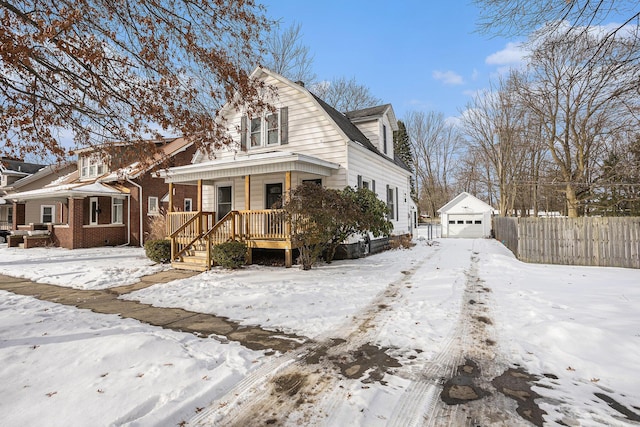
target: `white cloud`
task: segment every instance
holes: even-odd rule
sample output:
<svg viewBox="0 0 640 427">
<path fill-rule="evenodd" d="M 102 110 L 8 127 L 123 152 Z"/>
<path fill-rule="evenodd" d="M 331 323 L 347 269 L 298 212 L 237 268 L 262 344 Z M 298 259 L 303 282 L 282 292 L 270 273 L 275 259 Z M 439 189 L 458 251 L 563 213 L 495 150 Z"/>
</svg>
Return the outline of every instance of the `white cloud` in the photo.
<svg viewBox="0 0 640 427">
<path fill-rule="evenodd" d="M 448 85 L 460 85 L 464 84 L 463 77 L 458 74 L 452 71 L 447 71 L 443 72 L 438 70 L 434 70 L 432 74 L 433 78 L 444 83 Z"/>
<path fill-rule="evenodd" d="M 487 64 L 496 65 L 515 65 L 523 62 L 525 56 L 529 53 L 521 43 L 508 42 L 505 48 L 488 56 L 485 61 Z"/>
</svg>

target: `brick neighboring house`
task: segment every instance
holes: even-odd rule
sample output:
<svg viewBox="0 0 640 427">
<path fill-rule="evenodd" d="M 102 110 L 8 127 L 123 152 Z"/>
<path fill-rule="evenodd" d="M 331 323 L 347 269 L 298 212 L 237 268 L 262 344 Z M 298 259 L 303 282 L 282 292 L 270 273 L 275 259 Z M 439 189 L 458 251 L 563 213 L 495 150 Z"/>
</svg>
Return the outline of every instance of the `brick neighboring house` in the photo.
<svg viewBox="0 0 640 427">
<path fill-rule="evenodd" d="M 6 198 L 13 203 L 13 234 L 9 239 L 9 246 L 17 246 L 24 243 L 24 247 L 52 245 L 70 249 L 122 245 L 142 246 L 150 231 L 150 220 L 168 210 L 169 185 L 156 175 L 162 160 L 168 159 L 171 166 L 190 164 L 195 152 L 195 146 L 182 137 L 155 142 L 159 152 L 148 166 L 138 162 L 123 164 L 112 156 L 110 162 L 105 161 L 103 154 L 89 149 L 80 150 L 73 172 L 56 181 L 37 189 L 10 194 Z M 197 187 L 184 187 L 174 189 L 172 211 L 192 211 L 197 194 Z M 53 201 L 46 205 L 39 203 L 41 212 L 38 221 L 27 220 L 34 217 L 30 207 L 35 201 Z M 109 164 L 115 165 L 109 170 Z"/>
</svg>

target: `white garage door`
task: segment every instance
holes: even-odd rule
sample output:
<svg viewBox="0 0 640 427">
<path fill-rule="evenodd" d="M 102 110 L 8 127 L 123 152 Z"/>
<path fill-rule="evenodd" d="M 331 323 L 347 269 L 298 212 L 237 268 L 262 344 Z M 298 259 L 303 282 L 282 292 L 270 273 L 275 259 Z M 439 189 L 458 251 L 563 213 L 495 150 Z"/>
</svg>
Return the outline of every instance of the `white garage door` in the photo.
<svg viewBox="0 0 640 427">
<path fill-rule="evenodd" d="M 479 238 L 483 237 L 483 214 L 450 214 L 448 217 L 448 237 L 471 238 Z"/>
</svg>

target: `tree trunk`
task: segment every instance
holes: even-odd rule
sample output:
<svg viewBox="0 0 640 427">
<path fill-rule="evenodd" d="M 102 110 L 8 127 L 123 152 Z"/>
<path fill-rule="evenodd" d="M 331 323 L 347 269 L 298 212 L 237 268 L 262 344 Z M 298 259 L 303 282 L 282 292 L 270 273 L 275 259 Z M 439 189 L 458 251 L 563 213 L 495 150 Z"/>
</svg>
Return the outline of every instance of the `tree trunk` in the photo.
<svg viewBox="0 0 640 427">
<path fill-rule="evenodd" d="M 573 218 L 578 218 L 578 202 L 575 190 L 571 185 L 572 184 L 567 184 L 565 192 L 566 193 L 567 211 L 568 217 Z"/>
</svg>

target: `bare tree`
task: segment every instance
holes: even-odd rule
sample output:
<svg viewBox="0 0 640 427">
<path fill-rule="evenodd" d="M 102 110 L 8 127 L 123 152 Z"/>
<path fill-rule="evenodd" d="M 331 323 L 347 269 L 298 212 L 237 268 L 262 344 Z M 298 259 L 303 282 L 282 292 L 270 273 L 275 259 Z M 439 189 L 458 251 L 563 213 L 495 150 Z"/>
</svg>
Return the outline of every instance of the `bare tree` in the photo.
<svg viewBox="0 0 640 427">
<path fill-rule="evenodd" d="M 494 180 L 492 168 L 489 162 L 485 160 L 480 150 L 475 146 L 467 145 L 456 160 L 456 166 L 454 174 L 456 192 L 467 192 L 485 201 L 494 207 L 496 198 L 493 184 Z"/>
<path fill-rule="evenodd" d="M 629 60 L 633 47 L 623 42 L 610 44 L 603 50 L 599 37 L 588 32 L 572 34 L 572 38 L 567 41 L 567 34 L 551 30 L 535 49 L 530 59 L 529 82 L 519 85 L 518 91 L 522 96 L 522 102 L 542 127 L 542 137 L 553 160 L 561 175 L 566 199 L 568 216 L 573 217 L 579 216 L 581 201 L 588 200 L 594 175 L 593 169 L 607 144 L 619 134 L 638 124 L 628 112 L 638 109 L 638 99 L 629 82 L 640 80 L 640 71 L 637 62 Z M 596 62 L 592 61 L 596 53 L 600 59 Z"/>
<path fill-rule="evenodd" d="M 454 161 L 461 145 L 461 137 L 456 127 L 446 121 L 442 113 L 432 112 L 413 111 L 408 113 L 404 120 L 414 158 L 413 167 L 416 175 L 418 199 L 421 210 L 426 211 L 431 217 L 435 217 L 438 209 L 444 205 L 453 195 L 453 189 L 451 183 L 454 170 Z"/>
<path fill-rule="evenodd" d="M 571 27 L 564 27 L 563 31 L 577 30 L 581 32 L 586 28 L 604 24 L 607 19 L 623 19 L 620 24 L 610 27 L 601 41 L 605 43 L 616 36 L 616 34 L 624 29 L 629 30 L 636 26 L 635 38 L 638 42 L 637 26 L 640 21 L 640 1 L 634 0 L 601 0 L 597 1 L 581 0 L 560 1 L 554 0 L 474 0 L 475 4 L 481 9 L 481 18 L 478 23 L 479 31 L 507 37 L 514 36 L 527 36 L 537 29 L 550 23 L 559 29 L 563 22 L 571 22 Z"/>
<path fill-rule="evenodd" d="M 514 87 L 518 74 L 512 73 L 507 79 L 500 78 L 495 88 L 480 94 L 476 96 L 462 116 L 463 129 L 468 138 L 468 143 L 474 147 L 491 168 L 491 172 L 495 179 L 500 215 L 507 215 L 513 211 L 518 190 L 518 182 L 523 180 L 524 161 L 526 157 L 525 144 L 525 117 L 523 108 L 519 105 Z"/>
<path fill-rule="evenodd" d="M 275 27 L 269 35 L 265 43 L 264 50 L 265 51 L 264 62 L 265 67 L 294 81 L 301 81 L 307 84 L 315 82 L 316 76 L 312 69 L 313 65 L 313 57 L 310 53 L 309 47 L 302 43 L 301 24 L 295 23 L 281 31 L 279 27 Z"/>
<path fill-rule="evenodd" d="M 223 121 L 215 115 L 218 107 L 228 99 L 237 104 L 247 102 L 256 109 L 264 108 L 261 89 L 239 65 L 256 54 L 261 34 L 269 30 L 269 23 L 254 0 L 239 1 L 182 0 L 178 2 L 166 0 L 115 1 L 95 0 L 36 0 L 2 1 L 0 7 L 0 135 L 4 154 L 21 156 L 29 153 L 46 157 L 50 152 L 60 159 L 69 153 L 59 137 L 60 130 L 71 131 L 78 147 L 101 143 L 107 140 L 135 140 L 140 144 L 150 135 L 158 136 L 165 131 L 181 133 L 205 148 L 210 142 L 225 143 Z M 150 154 L 144 148 L 140 154 Z"/>
<path fill-rule="evenodd" d="M 315 84 L 309 89 L 338 111 L 345 112 L 352 111 L 381 104 L 382 100 L 371 94 L 370 90 L 367 86 L 357 83 L 355 78 L 347 79 L 344 76 L 330 81 L 323 81 Z"/>
</svg>

